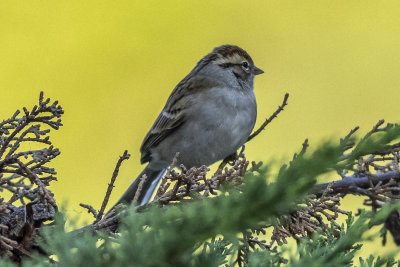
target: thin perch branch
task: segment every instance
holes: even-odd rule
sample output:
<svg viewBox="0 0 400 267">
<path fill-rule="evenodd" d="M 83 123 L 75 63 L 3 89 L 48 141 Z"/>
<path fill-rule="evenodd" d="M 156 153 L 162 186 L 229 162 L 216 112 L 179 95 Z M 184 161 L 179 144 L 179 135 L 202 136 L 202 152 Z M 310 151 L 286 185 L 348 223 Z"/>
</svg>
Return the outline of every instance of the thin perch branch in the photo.
<svg viewBox="0 0 400 267">
<path fill-rule="evenodd" d="M 267 119 L 265 121 L 253 134 L 251 134 L 247 140 L 248 143 L 251 140 L 264 130 L 267 125 L 275 118 L 276 118 L 278 114 L 282 111 L 287 104 L 288 96 L 289 98 L 289 93 L 286 93 L 284 97 L 284 99 L 282 103 L 274 113 Z"/>
<path fill-rule="evenodd" d="M 89 214 L 90 213 L 94 216 L 95 220 L 98 216 L 98 213 L 97 212 L 92 206 L 88 204 L 80 203 L 79 205 L 83 208 L 87 209 Z"/>
<path fill-rule="evenodd" d="M 135 205 L 136 205 L 137 202 L 141 194 L 143 187 L 144 184 L 147 178 L 146 174 L 145 174 L 139 179 L 141 179 L 136 192 L 133 201 L 132 199 L 132 204 Z"/>
<path fill-rule="evenodd" d="M 109 184 L 102 204 L 99 212 L 96 218 L 96 221 L 99 221 L 102 217 L 104 213 L 106 207 L 108 203 L 112 190 L 114 187 L 114 183 L 118 175 L 119 169 L 123 161 L 129 159 L 130 157 L 130 155 L 126 149 L 124 153 L 122 156 L 121 155 L 117 163 L 112 176 Z"/>
</svg>

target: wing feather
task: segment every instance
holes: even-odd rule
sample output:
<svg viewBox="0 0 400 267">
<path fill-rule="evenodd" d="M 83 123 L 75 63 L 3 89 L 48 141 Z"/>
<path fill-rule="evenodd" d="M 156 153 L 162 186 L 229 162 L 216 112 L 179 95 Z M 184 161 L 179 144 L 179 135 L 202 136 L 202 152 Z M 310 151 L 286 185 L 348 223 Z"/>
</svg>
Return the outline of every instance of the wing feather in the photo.
<svg viewBox="0 0 400 267">
<path fill-rule="evenodd" d="M 140 149 L 141 155 L 141 162 L 143 163 L 147 162 L 151 160 L 151 148 L 155 147 L 169 135 L 174 131 L 180 127 L 185 121 L 185 111 L 188 105 L 190 105 L 190 100 L 182 94 L 182 91 L 188 92 L 192 90 L 184 90 L 180 87 L 177 87 L 173 92 L 169 98 L 166 105 L 162 111 L 157 118 L 150 130 L 145 137 Z"/>
</svg>

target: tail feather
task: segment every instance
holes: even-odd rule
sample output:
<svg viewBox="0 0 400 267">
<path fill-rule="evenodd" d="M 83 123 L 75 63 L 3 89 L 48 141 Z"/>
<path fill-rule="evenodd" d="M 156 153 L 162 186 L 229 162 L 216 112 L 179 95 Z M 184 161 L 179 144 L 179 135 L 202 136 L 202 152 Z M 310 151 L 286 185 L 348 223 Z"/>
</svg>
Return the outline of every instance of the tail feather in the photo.
<svg viewBox="0 0 400 267">
<path fill-rule="evenodd" d="M 165 173 L 167 169 L 157 170 L 151 170 L 147 166 L 132 183 L 122 196 L 117 202 L 114 206 L 123 203 L 130 204 L 134 198 L 143 175 L 146 175 L 147 178 L 143 185 L 141 192 L 136 202 L 142 205 L 147 204 L 151 199 L 161 179 Z"/>
<path fill-rule="evenodd" d="M 146 191 L 142 191 L 143 198 L 140 202 L 138 199 L 138 203 L 140 203 L 140 205 L 144 205 L 150 202 L 150 201 L 160 182 L 165 173 L 166 173 L 167 169 L 164 169 L 159 172 L 155 178 L 151 183 L 149 187 Z M 143 194 L 144 192 L 144 196 Z"/>
</svg>

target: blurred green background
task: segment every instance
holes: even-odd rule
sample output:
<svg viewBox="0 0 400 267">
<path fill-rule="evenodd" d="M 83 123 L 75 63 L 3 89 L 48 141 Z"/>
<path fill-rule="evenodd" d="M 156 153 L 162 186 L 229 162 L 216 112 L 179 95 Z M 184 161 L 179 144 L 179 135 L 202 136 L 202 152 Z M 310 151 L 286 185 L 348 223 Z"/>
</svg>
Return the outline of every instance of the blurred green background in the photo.
<svg viewBox="0 0 400 267">
<path fill-rule="evenodd" d="M 40 90 L 45 91 L 45 96 L 60 100 L 66 112 L 61 130 L 52 134 L 53 143 L 62 150 L 62 155 L 52 163 L 58 171 L 59 180 L 52 187 L 60 204 L 68 202 L 68 210 L 71 217 L 78 215 L 88 216 L 78 203 L 89 203 L 99 208 L 116 161 L 125 148 L 131 152 L 132 158 L 122 166 L 111 201 L 115 202 L 141 170 L 139 148 L 142 141 L 175 85 L 188 73 L 198 60 L 216 46 L 227 43 L 238 45 L 247 50 L 265 74 L 257 76 L 255 84 L 259 115 L 258 125 L 275 110 L 282 100 L 285 92 L 290 92 L 289 106 L 264 132 L 246 147 L 249 160 L 283 161 L 300 149 L 305 138 L 309 138 L 312 146 L 327 138 L 343 136 L 357 124 L 366 132 L 381 118 L 394 122 L 399 122 L 400 32 L 400 1 L 124 1 L 0 1 L 0 83 L 1 93 L 0 118 L 8 118 L 18 107 L 36 104 Z M 369 251 L 389 251 L 395 248 L 392 242 L 383 249 L 379 244 L 369 244 Z M 345 205 L 355 210 L 360 201 L 352 197 Z"/>
</svg>

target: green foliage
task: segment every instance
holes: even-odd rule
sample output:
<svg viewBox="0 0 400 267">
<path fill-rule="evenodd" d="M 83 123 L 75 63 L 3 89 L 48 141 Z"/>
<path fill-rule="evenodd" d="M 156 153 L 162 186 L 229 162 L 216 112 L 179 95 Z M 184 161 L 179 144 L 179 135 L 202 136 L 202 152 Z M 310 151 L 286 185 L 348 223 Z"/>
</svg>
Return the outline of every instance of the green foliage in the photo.
<svg viewBox="0 0 400 267">
<path fill-rule="evenodd" d="M 298 250 L 299 259 L 293 261 L 293 266 L 333 266 L 353 266 L 353 258 L 355 257 L 355 253 L 361 249 L 362 245 L 357 243 L 367 238 L 362 236 L 376 221 L 374 214 L 370 212 L 363 211 L 357 220 L 350 214 L 346 222 L 346 227 L 342 226 L 342 230 L 340 234 L 340 239 L 333 237 L 333 232 L 326 238 L 320 235 L 315 235 L 313 239 L 310 240 L 306 239 L 301 240 Z M 392 206 L 385 205 L 375 216 L 381 218 L 383 214 L 388 214 L 400 205 Z M 393 261 L 393 259 L 389 257 L 387 258 L 378 258 L 376 264 L 382 262 L 389 263 Z M 369 266 L 382 266 L 380 265 L 366 265 Z M 394 265 L 386 265 L 390 267 Z"/>
<path fill-rule="evenodd" d="M 221 238 L 215 239 L 217 238 L 212 238 L 211 242 L 205 242 L 202 249 L 200 253 L 194 253 L 188 257 L 193 257 L 193 266 L 220 266 L 229 262 L 227 259 L 234 252 L 229 242 L 226 241 Z M 188 258 L 187 261 L 191 261 Z"/>
<path fill-rule="evenodd" d="M 268 250 L 257 250 L 249 254 L 248 265 L 249 267 L 266 266 L 285 266 L 282 261 L 282 257 L 277 253 L 274 253 Z"/>
<path fill-rule="evenodd" d="M 371 254 L 369 258 L 365 260 L 361 258 L 359 258 L 359 262 L 360 262 L 359 266 L 362 267 L 377 267 L 384 266 L 388 267 L 393 266 L 398 266 L 400 265 L 400 261 L 398 261 L 396 262 L 393 257 L 388 257 L 382 258 L 379 256 L 375 258 L 376 257 L 372 255 Z"/>
<path fill-rule="evenodd" d="M 282 247 L 266 249 L 256 248 L 241 250 L 243 243 L 239 234 L 251 229 L 255 229 L 279 221 L 278 217 L 296 210 L 311 190 L 318 177 L 335 169 L 343 159 L 343 154 L 349 145 L 342 141 L 340 145 L 325 143 L 312 153 L 301 152 L 287 165 L 283 166 L 274 182 L 270 182 L 265 167 L 257 174 L 248 174 L 241 189 L 226 187 L 219 196 L 171 206 L 164 208 L 154 205 L 139 213 L 132 207 L 121 220 L 120 232 L 116 237 L 103 233 L 97 235 L 87 232 L 78 238 L 70 233 L 64 232 L 62 216 L 58 217 L 55 226 L 43 228 L 41 246 L 60 266 L 219 266 L 232 266 L 236 264 L 237 254 L 241 252 L 245 261 L 240 265 L 249 266 L 284 266 L 287 261 L 288 266 L 353 266 L 356 253 L 363 247 L 358 243 L 366 238 L 363 234 L 372 226 L 382 222 L 397 206 L 386 205 L 375 214 L 364 211 L 356 218 L 350 214 L 345 225 L 341 226 L 340 238 L 335 237 L 335 225 L 324 235 L 317 234 L 310 238 L 303 238 L 298 242 L 297 253 L 286 260 L 283 255 L 287 255 Z M 398 128 L 393 127 L 379 137 L 374 136 L 373 142 L 367 137 L 361 141 L 369 145 L 368 149 L 362 145 L 354 150 L 357 156 L 377 148 L 382 148 L 399 135 Z M 392 266 L 396 264 L 393 258 L 380 256 L 376 258 L 372 256 L 367 259 L 359 259 L 360 266 Z M 45 255 L 35 255 L 30 259 L 25 259 L 21 266 L 53 266 Z M 5 264 L 7 260 L 3 259 L 0 263 Z"/>
</svg>

